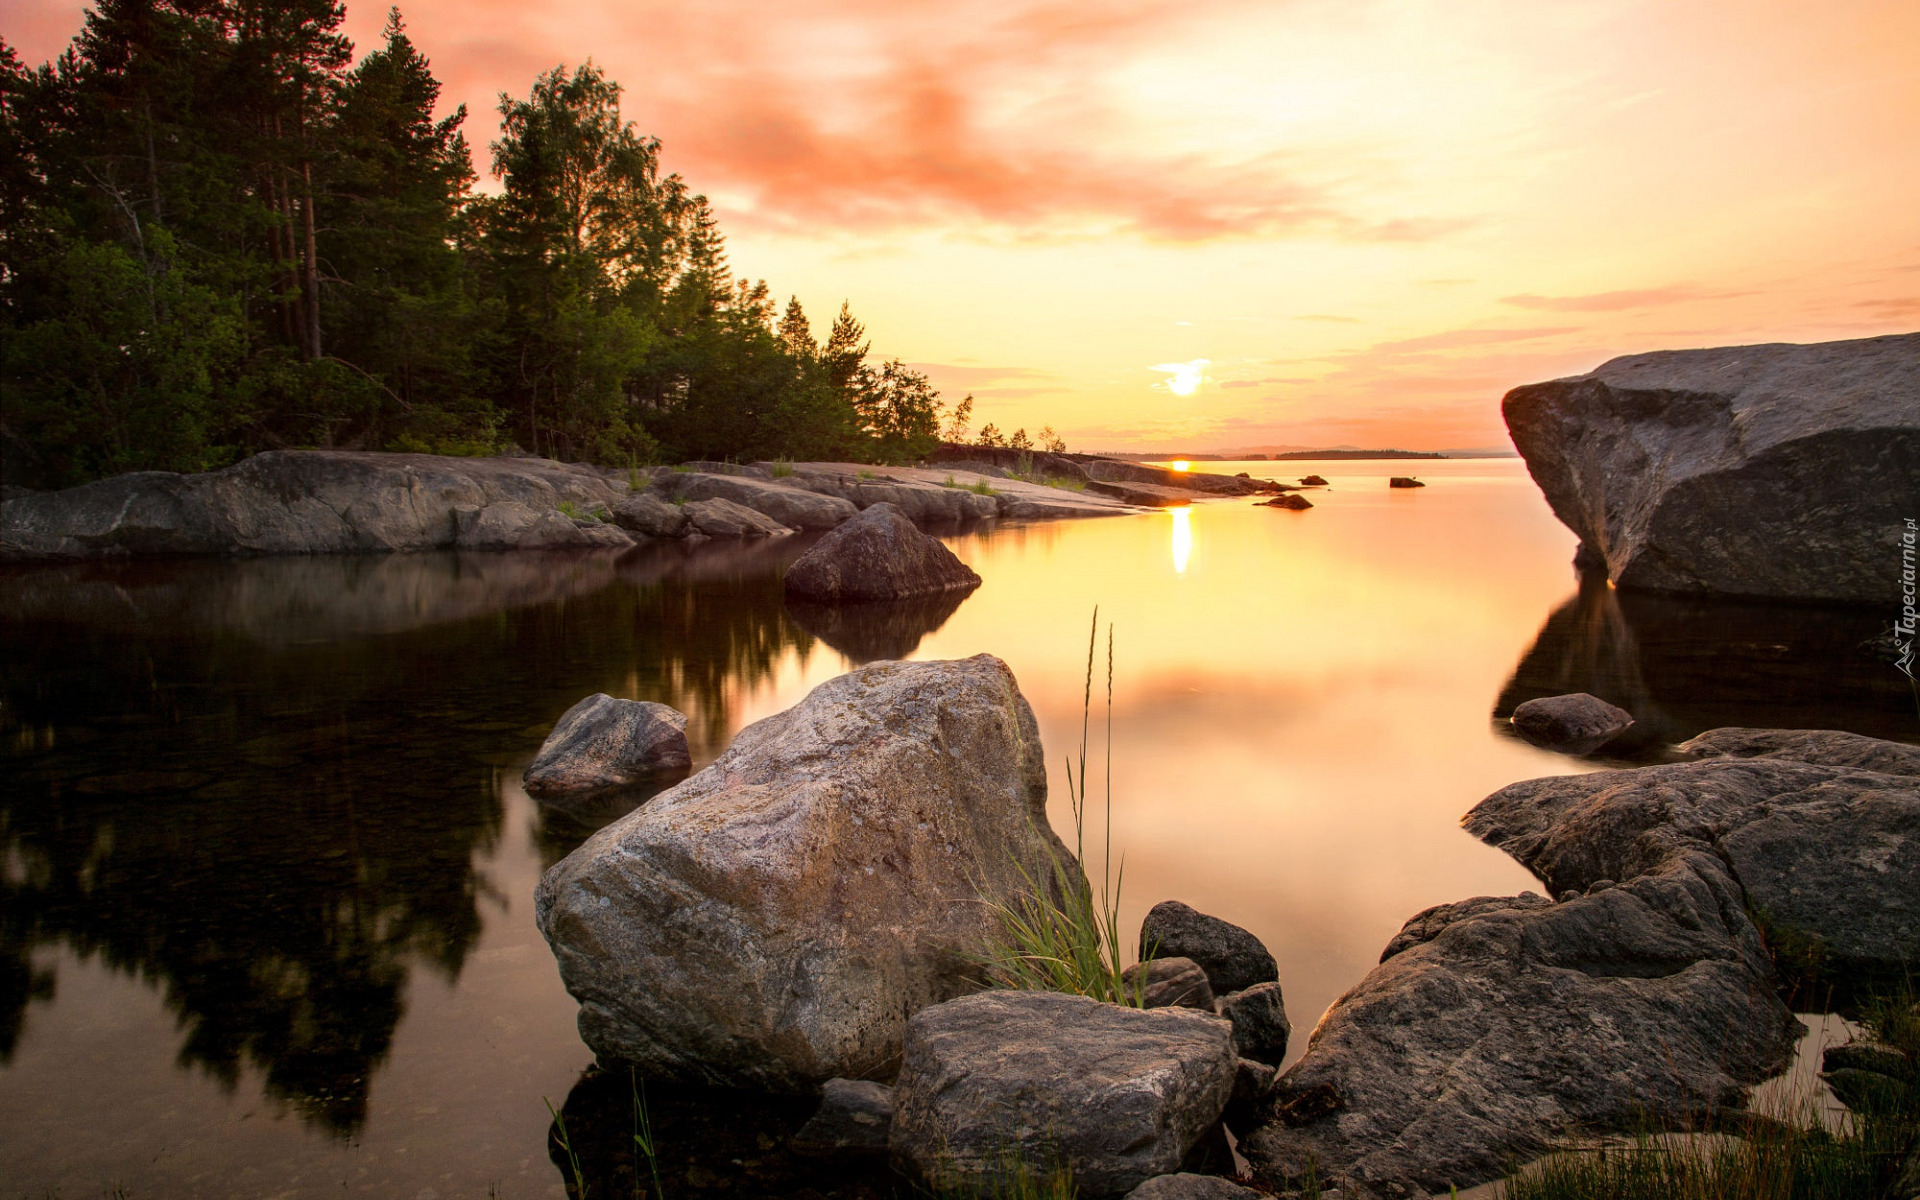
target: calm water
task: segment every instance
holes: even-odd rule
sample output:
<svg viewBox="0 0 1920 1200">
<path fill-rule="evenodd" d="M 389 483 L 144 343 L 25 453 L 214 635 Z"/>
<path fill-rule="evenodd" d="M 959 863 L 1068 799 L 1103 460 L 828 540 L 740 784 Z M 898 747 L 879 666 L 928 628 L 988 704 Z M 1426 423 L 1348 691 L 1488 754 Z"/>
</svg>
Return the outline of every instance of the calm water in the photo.
<svg viewBox="0 0 1920 1200">
<path fill-rule="evenodd" d="M 1515 742 L 1497 719 L 1529 695 L 1588 689 L 1633 708 L 1651 733 L 1673 740 L 1721 723 L 1837 726 L 1913 740 L 1920 732 L 1903 680 L 1864 648 L 1887 615 L 1678 602 L 1575 589 L 1572 536 L 1551 517 L 1518 461 L 1246 464 L 1255 474 L 1324 474 L 1334 483 L 1305 514 L 1222 500 L 1168 513 L 967 533 L 950 540 L 986 583 L 964 602 L 853 620 L 783 607 L 778 574 L 806 542 L 648 546 L 623 558 L 522 555 L 161 564 L 0 572 L 0 1197 L 91 1197 L 117 1185 L 137 1196 L 561 1196 L 542 1097 L 561 1105 L 591 1061 L 530 910 L 537 875 L 620 809 L 557 810 L 530 802 L 517 778 L 556 716 L 590 691 L 668 702 L 686 712 L 697 766 L 713 758 L 742 725 L 788 706 L 816 684 L 872 657 L 951 658 L 987 651 L 1008 660 L 1037 712 L 1064 800 L 1063 757 L 1078 735 L 1088 619 L 1095 604 L 1115 628 L 1113 845 L 1126 856 L 1125 919 L 1174 897 L 1252 928 L 1275 951 L 1299 1037 L 1414 911 L 1435 903 L 1538 886 L 1521 868 L 1460 832 L 1458 817 L 1486 793 L 1519 778 L 1596 768 Z M 722 1169 L 696 1181 L 739 1196 L 754 1190 Z M 1413 468 L 1431 487 L 1389 492 L 1384 477 Z"/>
</svg>

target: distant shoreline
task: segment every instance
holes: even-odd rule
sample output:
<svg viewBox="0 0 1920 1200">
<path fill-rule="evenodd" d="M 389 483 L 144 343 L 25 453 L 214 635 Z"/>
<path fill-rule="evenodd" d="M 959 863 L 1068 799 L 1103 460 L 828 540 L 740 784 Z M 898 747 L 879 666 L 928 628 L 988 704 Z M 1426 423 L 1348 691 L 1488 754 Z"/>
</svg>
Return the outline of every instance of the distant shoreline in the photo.
<svg viewBox="0 0 1920 1200">
<path fill-rule="evenodd" d="M 1391 450 L 1303 450 L 1267 454 L 1177 453 L 1164 452 L 1140 453 L 1098 452 L 1095 456 L 1110 459 L 1141 462 L 1189 461 L 1198 462 L 1225 462 L 1335 460 L 1431 460 L 1517 458 L 1517 453 L 1452 453 Z"/>
</svg>

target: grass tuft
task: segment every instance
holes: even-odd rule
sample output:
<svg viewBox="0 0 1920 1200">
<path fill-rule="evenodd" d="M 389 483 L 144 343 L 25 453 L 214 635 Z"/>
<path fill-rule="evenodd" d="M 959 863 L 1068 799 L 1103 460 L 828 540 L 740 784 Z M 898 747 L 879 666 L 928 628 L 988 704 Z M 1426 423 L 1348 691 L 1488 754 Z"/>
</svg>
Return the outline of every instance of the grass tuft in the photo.
<svg viewBox="0 0 1920 1200">
<path fill-rule="evenodd" d="M 986 901 L 998 925 L 981 958 L 988 984 L 1000 988 L 1064 992 L 1135 1007 L 1144 1007 L 1145 972 L 1128 981 L 1124 976 L 1126 945 L 1121 936 L 1118 913 L 1125 866 L 1114 870 L 1111 849 L 1111 807 L 1113 644 L 1111 624 L 1107 641 L 1106 750 L 1103 883 L 1097 897 L 1079 862 L 1084 862 L 1092 685 L 1098 637 L 1098 614 L 1096 608 L 1090 635 L 1083 701 L 1083 724 L 1077 771 L 1071 755 L 1066 764 L 1075 832 L 1075 861 L 1070 863 L 1049 850 L 1050 878 L 1036 879 L 1024 864 L 1015 864 L 1023 886 L 1012 901 Z"/>
<path fill-rule="evenodd" d="M 970 485 L 966 485 L 966 489 L 980 495 L 989 496 L 997 494 L 995 490 L 986 480 L 982 479 Z"/>
<path fill-rule="evenodd" d="M 773 478 L 786 478 L 795 475 L 795 464 L 790 460 L 776 460 L 771 463 L 770 471 Z"/>
</svg>

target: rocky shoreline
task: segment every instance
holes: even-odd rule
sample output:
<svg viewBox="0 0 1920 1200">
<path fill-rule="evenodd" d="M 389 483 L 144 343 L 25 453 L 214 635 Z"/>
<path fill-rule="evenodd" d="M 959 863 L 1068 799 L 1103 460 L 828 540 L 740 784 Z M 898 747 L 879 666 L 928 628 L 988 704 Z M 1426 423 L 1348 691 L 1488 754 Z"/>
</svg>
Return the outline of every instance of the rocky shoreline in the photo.
<svg viewBox="0 0 1920 1200">
<path fill-rule="evenodd" d="M 1550 894 L 1470 898 L 1413 915 L 1371 972 L 1322 1016 L 1302 1057 L 1281 1073 L 1289 1029 L 1273 957 L 1245 930 L 1172 901 L 1155 906 L 1141 932 L 1145 1010 L 1052 993 L 983 990 L 977 967 L 991 909 L 1072 857 L 1045 826 L 1045 770 L 1032 714 L 1004 663 L 985 655 L 958 662 L 877 662 L 823 684 L 793 708 L 744 729 L 719 761 L 597 833 L 541 880 L 536 911 L 601 1065 L 686 1084 L 821 1095 L 819 1111 L 792 1139 L 795 1151 L 855 1166 L 882 1162 L 927 1186 L 982 1185 L 1010 1169 L 1071 1171 L 1081 1196 L 1231 1197 L 1335 1183 L 1360 1200 L 1409 1200 L 1484 1183 L 1574 1137 L 1644 1128 L 1740 1129 L 1752 1088 L 1789 1065 L 1802 1030 L 1783 999 L 1778 947 L 1818 945 L 1838 971 L 1888 971 L 1920 955 L 1920 747 L 1830 731 L 1714 730 L 1674 749 L 1677 763 L 1515 783 L 1475 806 L 1464 825 L 1535 872 Z M 1234 1184 L 1229 1132 L 1254 1174 Z"/>
<path fill-rule="evenodd" d="M 19 561 L 150 555 L 360 554 L 450 549 L 487 550 L 619 548 L 650 538 L 751 538 L 833 526 L 876 503 L 889 503 L 921 527 L 950 527 L 991 520 L 1030 521 L 1117 515 L 1206 496 L 1253 495 L 1279 486 L 1241 477 L 1176 472 L 1083 456 L 1027 456 L 1025 469 L 975 461 L 919 467 L 881 467 L 847 463 L 747 464 L 698 463 L 622 471 L 530 458 L 465 458 L 353 451 L 264 452 L 220 471 L 193 476 L 141 471 L 51 493 L 11 488 L 0 508 L 0 560 Z"/>
</svg>

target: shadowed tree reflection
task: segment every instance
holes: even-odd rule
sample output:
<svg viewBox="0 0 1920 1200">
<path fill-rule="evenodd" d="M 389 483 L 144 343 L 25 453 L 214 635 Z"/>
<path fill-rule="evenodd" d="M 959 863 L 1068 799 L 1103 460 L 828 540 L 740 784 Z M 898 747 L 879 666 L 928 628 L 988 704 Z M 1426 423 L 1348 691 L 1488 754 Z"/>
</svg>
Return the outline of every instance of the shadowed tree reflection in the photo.
<svg viewBox="0 0 1920 1200">
<path fill-rule="evenodd" d="M 1515 706 L 1536 697 L 1585 691 L 1629 711 L 1637 724 L 1608 747 L 1611 754 L 1646 755 L 1715 727 L 1835 727 L 1879 737 L 1911 740 L 1920 729 L 1906 682 L 1876 646 L 1887 620 L 1873 611 L 1672 596 L 1615 590 L 1602 577 L 1586 576 L 1575 596 L 1551 613 L 1498 698 L 1492 716 L 1504 730 Z"/>
<path fill-rule="evenodd" d="M 181 1023 L 180 1062 L 234 1086 L 249 1069 L 263 1076 L 266 1091 L 319 1127 L 347 1136 L 364 1123 L 370 1080 L 388 1054 L 416 966 L 456 978 L 480 931 L 483 903 L 498 902 L 484 869 L 501 826 L 501 776 L 529 758 L 558 714 L 592 691 L 664 701 L 697 717 L 695 757 L 710 757 L 729 732 L 736 694 L 812 643 L 782 612 L 778 571 L 805 546 L 780 538 L 757 546 L 649 546 L 623 556 L 399 556 L 377 559 L 153 563 L 0 573 L 0 768 L 10 780 L 0 800 L 0 1062 L 13 1054 L 28 1006 L 56 989 L 44 951 L 57 946 L 153 982 Z"/>
</svg>

